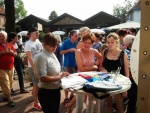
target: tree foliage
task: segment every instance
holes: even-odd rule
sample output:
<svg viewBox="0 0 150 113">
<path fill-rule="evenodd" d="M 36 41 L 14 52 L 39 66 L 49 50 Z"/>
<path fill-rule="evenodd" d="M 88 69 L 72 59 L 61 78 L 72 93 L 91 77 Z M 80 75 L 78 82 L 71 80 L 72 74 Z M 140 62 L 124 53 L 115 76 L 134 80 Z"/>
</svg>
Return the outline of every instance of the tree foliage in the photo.
<svg viewBox="0 0 150 113">
<path fill-rule="evenodd" d="M 118 5 L 118 4 L 113 7 L 113 15 L 121 19 L 121 22 L 126 22 L 127 13 L 132 7 L 131 1 L 129 0 L 125 0 L 124 4 L 125 2 L 124 6 Z"/>
<path fill-rule="evenodd" d="M 50 16 L 47 18 L 50 20 L 52 20 L 58 17 L 57 13 L 55 12 L 57 11 L 51 11 Z"/>
<path fill-rule="evenodd" d="M 24 7 L 24 4 L 22 0 L 14 0 L 15 14 L 15 19 L 18 20 L 23 18 L 26 17 L 27 12 Z M 0 0 L 0 5 L 5 7 L 4 0 Z"/>
<path fill-rule="evenodd" d="M 15 0 L 15 16 L 16 20 L 22 19 L 22 18 L 26 17 L 27 12 L 24 7 L 24 4 L 22 0 Z"/>
<path fill-rule="evenodd" d="M 0 0 L 0 6 L 4 6 L 4 0 Z"/>
</svg>

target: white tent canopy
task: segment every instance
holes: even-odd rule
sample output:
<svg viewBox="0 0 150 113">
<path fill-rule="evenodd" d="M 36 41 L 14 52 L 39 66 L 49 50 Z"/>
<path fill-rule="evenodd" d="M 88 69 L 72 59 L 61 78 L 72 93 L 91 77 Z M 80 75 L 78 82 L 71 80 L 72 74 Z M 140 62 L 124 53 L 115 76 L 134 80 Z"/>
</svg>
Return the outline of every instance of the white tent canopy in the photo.
<svg viewBox="0 0 150 113">
<path fill-rule="evenodd" d="M 18 35 L 25 36 L 27 36 L 28 31 L 22 31 L 18 33 Z"/>
<path fill-rule="evenodd" d="M 140 28 L 140 23 L 132 21 L 126 21 L 128 22 L 124 23 L 112 26 L 106 28 L 108 29 L 112 30 L 110 29 L 115 29 L 128 28 L 133 28 L 131 27 L 136 28 Z"/>
<path fill-rule="evenodd" d="M 63 31 L 56 31 L 52 32 L 54 35 L 64 35 L 66 33 Z"/>
<path fill-rule="evenodd" d="M 96 32 L 100 33 L 101 34 L 105 34 L 105 31 L 101 29 L 91 29 L 91 32 L 95 33 Z"/>
</svg>

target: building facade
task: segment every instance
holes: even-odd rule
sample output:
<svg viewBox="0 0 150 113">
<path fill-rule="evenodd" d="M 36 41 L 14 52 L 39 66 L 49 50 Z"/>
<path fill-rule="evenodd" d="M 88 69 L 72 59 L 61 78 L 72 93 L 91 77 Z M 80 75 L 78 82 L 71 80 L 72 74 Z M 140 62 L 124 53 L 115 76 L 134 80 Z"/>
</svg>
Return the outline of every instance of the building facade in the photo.
<svg viewBox="0 0 150 113">
<path fill-rule="evenodd" d="M 43 19 L 35 16 L 34 15 L 30 15 L 17 22 L 17 23 L 15 24 L 20 26 L 22 30 L 27 30 L 33 25 L 37 25 L 37 23 L 41 24 L 43 27 L 43 31 L 46 32 L 52 32 L 58 30 L 59 30 L 63 31 L 67 33 L 71 31 L 73 29 L 79 29 L 81 27 L 86 26 L 90 28 L 98 28 L 107 27 L 113 25 L 120 24 L 121 20 L 118 18 L 106 13 L 102 11 L 98 13 L 97 14 L 92 16 L 84 21 L 77 18 L 73 16 L 66 13 L 63 14 L 53 20 L 52 21 Z"/>
<path fill-rule="evenodd" d="M 129 10 L 128 15 L 128 20 L 130 21 L 134 21 L 140 23 L 141 19 L 141 1 L 139 1 Z"/>
</svg>

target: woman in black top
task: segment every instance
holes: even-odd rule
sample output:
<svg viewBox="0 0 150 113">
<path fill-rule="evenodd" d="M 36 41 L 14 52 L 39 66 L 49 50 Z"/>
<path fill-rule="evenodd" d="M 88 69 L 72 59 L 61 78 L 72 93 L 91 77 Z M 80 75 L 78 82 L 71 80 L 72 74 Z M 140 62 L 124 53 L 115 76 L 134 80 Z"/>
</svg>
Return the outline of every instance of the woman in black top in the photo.
<svg viewBox="0 0 150 113">
<path fill-rule="evenodd" d="M 121 67 L 120 73 L 125 76 L 128 77 L 129 77 L 129 61 L 127 59 L 127 55 L 123 52 L 125 51 L 123 51 L 118 48 L 119 46 L 119 36 L 115 33 L 111 33 L 107 36 L 106 41 L 108 42 L 106 42 L 108 46 L 108 49 L 105 49 L 103 53 L 102 54 L 102 61 L 100 67 L 100 71 L 107 72 L 111 72 L 113 70 L 117 70 L 119 66 L 120 67 Z M 126 91 L 125 93 L 115 95 L 114 97 L 116 102 L 116 105 L 118 113 L 124 113 L 123 108 L 123 97 L 126 97 L 127 95 Z M 107 113 L 112 113 L 112 98 L 111 96 L 107 98 L 106 97 L 106 101 Z"/>
</svg>

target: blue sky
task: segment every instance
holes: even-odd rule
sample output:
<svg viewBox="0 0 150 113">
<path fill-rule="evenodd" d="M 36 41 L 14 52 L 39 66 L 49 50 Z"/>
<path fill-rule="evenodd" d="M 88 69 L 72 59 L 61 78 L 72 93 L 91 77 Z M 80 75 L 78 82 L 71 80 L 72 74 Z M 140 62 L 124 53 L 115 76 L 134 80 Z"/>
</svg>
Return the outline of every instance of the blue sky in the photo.
<svg viewBox="0 0 150 113">
<path fill-rule="evenodd" d="M 113 14 L 113 7 L 118 4 L 120 5 L 124 5 L 124 1 L 126 0 L 22 0 L 24 3 L 25 8 L 27 11 L 28 12 L 27 15 L 32 14 L 39 17 L 43 18 L 48 19 L 49 14 L 50 16 L 51 11 L 56 11 L 56 12 L 58 15 L 59 16 L 64 13 L 67 13 L 78 18 L 82 20 L 84 20 L 96 14 L 101 11 L 103 11 L 110 14 Z M 134 0 L 129 0 L 133 2 L 132 3 L 136 1 Z"/>
</svg>

